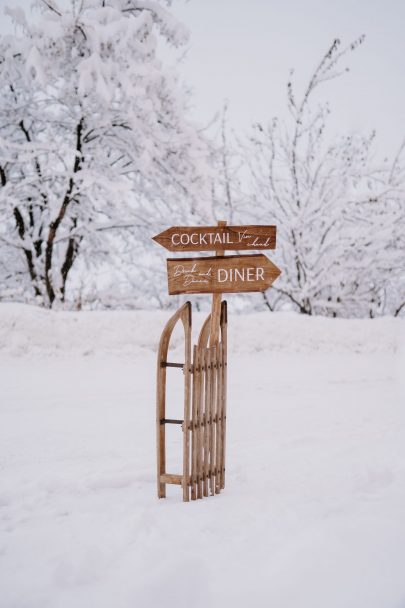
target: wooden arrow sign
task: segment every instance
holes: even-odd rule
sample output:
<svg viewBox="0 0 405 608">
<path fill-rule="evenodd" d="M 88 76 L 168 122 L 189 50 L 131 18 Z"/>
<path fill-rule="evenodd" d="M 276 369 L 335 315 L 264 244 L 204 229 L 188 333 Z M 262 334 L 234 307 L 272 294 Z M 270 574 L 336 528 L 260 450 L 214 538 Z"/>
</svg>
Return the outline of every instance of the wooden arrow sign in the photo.
<svg viewBox="0 0 405 608">
<path fill-rule="evenodd" d="M 170 251 L 174 252 L 179 251 L 204 251 L 227 250 L 259 250 L 274 249 L 276 245 L 276 226 L 252 225 L 244 225 L 246 226 L 184 227 L 172 227 L 152 238 L 158 243 Z"/>
<path fill-rule="evenodd" d="M 252 255 L 220 257 L 186 258 L 167 259 L 168 279 L 168 289 L 170 295 L 200 293 L 232 293 L 266 291 L 282 272 L 263 254 Z"/>
</svg>

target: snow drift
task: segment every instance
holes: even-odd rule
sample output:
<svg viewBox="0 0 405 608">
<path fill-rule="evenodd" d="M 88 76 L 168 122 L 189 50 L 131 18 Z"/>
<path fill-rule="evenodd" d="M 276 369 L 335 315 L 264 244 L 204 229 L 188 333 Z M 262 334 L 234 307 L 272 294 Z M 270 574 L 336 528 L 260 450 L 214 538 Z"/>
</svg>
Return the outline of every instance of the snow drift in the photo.
<svg viewBox="0 0 405 608">
<path fill-rule="evenodd" d="M 0 353 L 18 356 L 29 354 L 111 354 L 122 355 L 135 354 L 141 349 L 155 352 L 163 326 L 173 313 L 169 311 L 130 311 L 56 312 L 25 305 L 1 304 L 0 309 Z M 373 319 L 330 319 L 322 317 L 311 317 L 294 313 L 269 313 L 264 312 L 247 315 L 229 315 L 229 343 L 233 352 L 262 352 L 309 353 L 313 352 L 356 353 L 395 353 L 403 340 L 405 324 L 403 319 L 388 317 Z M 198 313 L 193 315 L 193 325 L 195 336 L 207 314 Z M 174 335 L 174 347 L 181 345 L 181 334 Z"/>
</svg>

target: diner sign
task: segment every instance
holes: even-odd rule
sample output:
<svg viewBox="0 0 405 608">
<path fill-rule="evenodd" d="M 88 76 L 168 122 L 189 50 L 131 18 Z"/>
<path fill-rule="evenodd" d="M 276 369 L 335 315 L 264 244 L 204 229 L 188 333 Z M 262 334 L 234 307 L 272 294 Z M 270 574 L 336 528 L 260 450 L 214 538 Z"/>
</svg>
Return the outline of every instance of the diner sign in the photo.
<svg viewBox="0 0 405 608">
<path fill-rule="evenodd" d="M 261 254 L 253 255 L 218 257 L 188 258 L 167 259 L 168 283 L 169 295 L 184 294 L 259 292 L 267 290 L 282 272 L 265 256 Z"/>
</svg>

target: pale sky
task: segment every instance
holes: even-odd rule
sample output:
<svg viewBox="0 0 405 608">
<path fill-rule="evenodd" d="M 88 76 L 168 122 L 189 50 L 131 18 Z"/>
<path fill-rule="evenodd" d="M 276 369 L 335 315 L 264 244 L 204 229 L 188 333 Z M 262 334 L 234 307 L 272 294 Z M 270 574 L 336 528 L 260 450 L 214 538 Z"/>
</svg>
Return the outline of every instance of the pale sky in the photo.
<svg viewBox="0 0 405 608">
<path fill-rule="evenodd" d="M 405 0 L 192 0 L 188 3 L 178 3 L 174 11 L 191 29 L 190 49 L 183 68 L 186 79 L 194 88 L 195 116 L 208 119 L 227 97 L 233 126 L 245 129 L 254 120 L 264 121 L 275 115 L 286 117 L 285 88 L 291 67 L 295 69 L 296 82 L 303 86 L 334 38 L 340 38 L 343 46 L 362 34 L 366 34 L 366 42 L 354 52 L 349 54 L 342 65 L 348 65 L 351 71 L 337 80 L 324 84 L 318 93 L 330 102 L 332 112 L 331 125 L 336 132 L 358 131 L 368 132 L 376 128 L 380 150 L 386 153 L 399 146 L 405 133 Z"/>
<path fill-rule="evenodd" d="M 276 115 L 286 117 L 285 86 L 291 68 L 295 69 L 296 82 L 302 87 L 334 38 L 339 37 L 344 46 L 362 34 L 366 34 L 366 42 L 353 53 L 349 54 L 341 65 L 348 65 L 351 71 L 338 80 L 327 83 L 319 91 L 320 98 L 329 100 L 332 112 L 331 129 L 337 133 L 377 131 L 377 151 L 382 154 L 393 153 L 405 135 L 405 0 L 191 0 L 185 3 L 180 0 L 174 2 L 171 11 L 190 29 L 191 37 L 187 55 L 181 64 L 181 71 L 185 81 L 193 88 L 193 117 L 204 124 L 221 108 L 224 100 L 229 99 L 231 125 L 238 130 L 245 130 L 252 121 L 265 121 Z M 1 14 L 5 5 L 30 6 L 30 0 L 0 0 Z M 1 32 L 10 29 L 2 15 Z"/>
</svg>

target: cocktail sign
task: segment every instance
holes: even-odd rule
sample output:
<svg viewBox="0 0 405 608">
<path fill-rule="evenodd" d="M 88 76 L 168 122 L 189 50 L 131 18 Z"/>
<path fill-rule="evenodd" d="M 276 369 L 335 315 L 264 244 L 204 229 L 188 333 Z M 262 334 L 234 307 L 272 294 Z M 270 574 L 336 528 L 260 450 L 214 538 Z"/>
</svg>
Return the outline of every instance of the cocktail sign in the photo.
<svg viewBox="0 0 405 608">
<path fill-rule="evenodd" d="M 217 227 L 172 227 L 154 237 L 155 241 L 172 252 L 199 251 L 215 251 L 215 256 L 191 258 L 172 258 L 167 260 L 168 290 L 170 295 L 183 294 L 212 294 L 211 312 L 201 330 L 197 342 L 192 351 L 191 302 L 184 303 L 167 323 L 160 338 L 157 365 L 157 407 L 156 411 L 157 449 L 157 485 L 159 498 L 166 497 L 166 484 L 177 484 L 182 486 L 184 501 L 192 500 L 219 493 L 225 486 L 225 464 L 227 393 L 227 302 L 221 302 L 221 293 L 262 292 L 269 288 L 282 272 L 264 254 L 224 256 L 226 251 L 274 249 L 276 244 L 276 226 L 227 226 L 225 222 L 219 222 Z M 166 418 L 166 378 L 167 368 L 181 368 L 184 375 L 184 419 Z M 183 436 L 183 461 L 182 474 L 166 472 L 166 446 L 165 431 L 167 423 L 181 425 Z M 184 362 L 172 362 L 167 360 L 172 332 L 180 321 L 184 331 Z"/>
<path fill-rule="evenodd" d="M 252 225 L 243 225 L 245 226 L 183 227 L 172 227 L 157 235 L 153 239 L 168 250 L 172 252 L 183 251 L 248 250 L 260 250 L 275 249 L 276 243 L 276 226 Z"/>
</svg>

